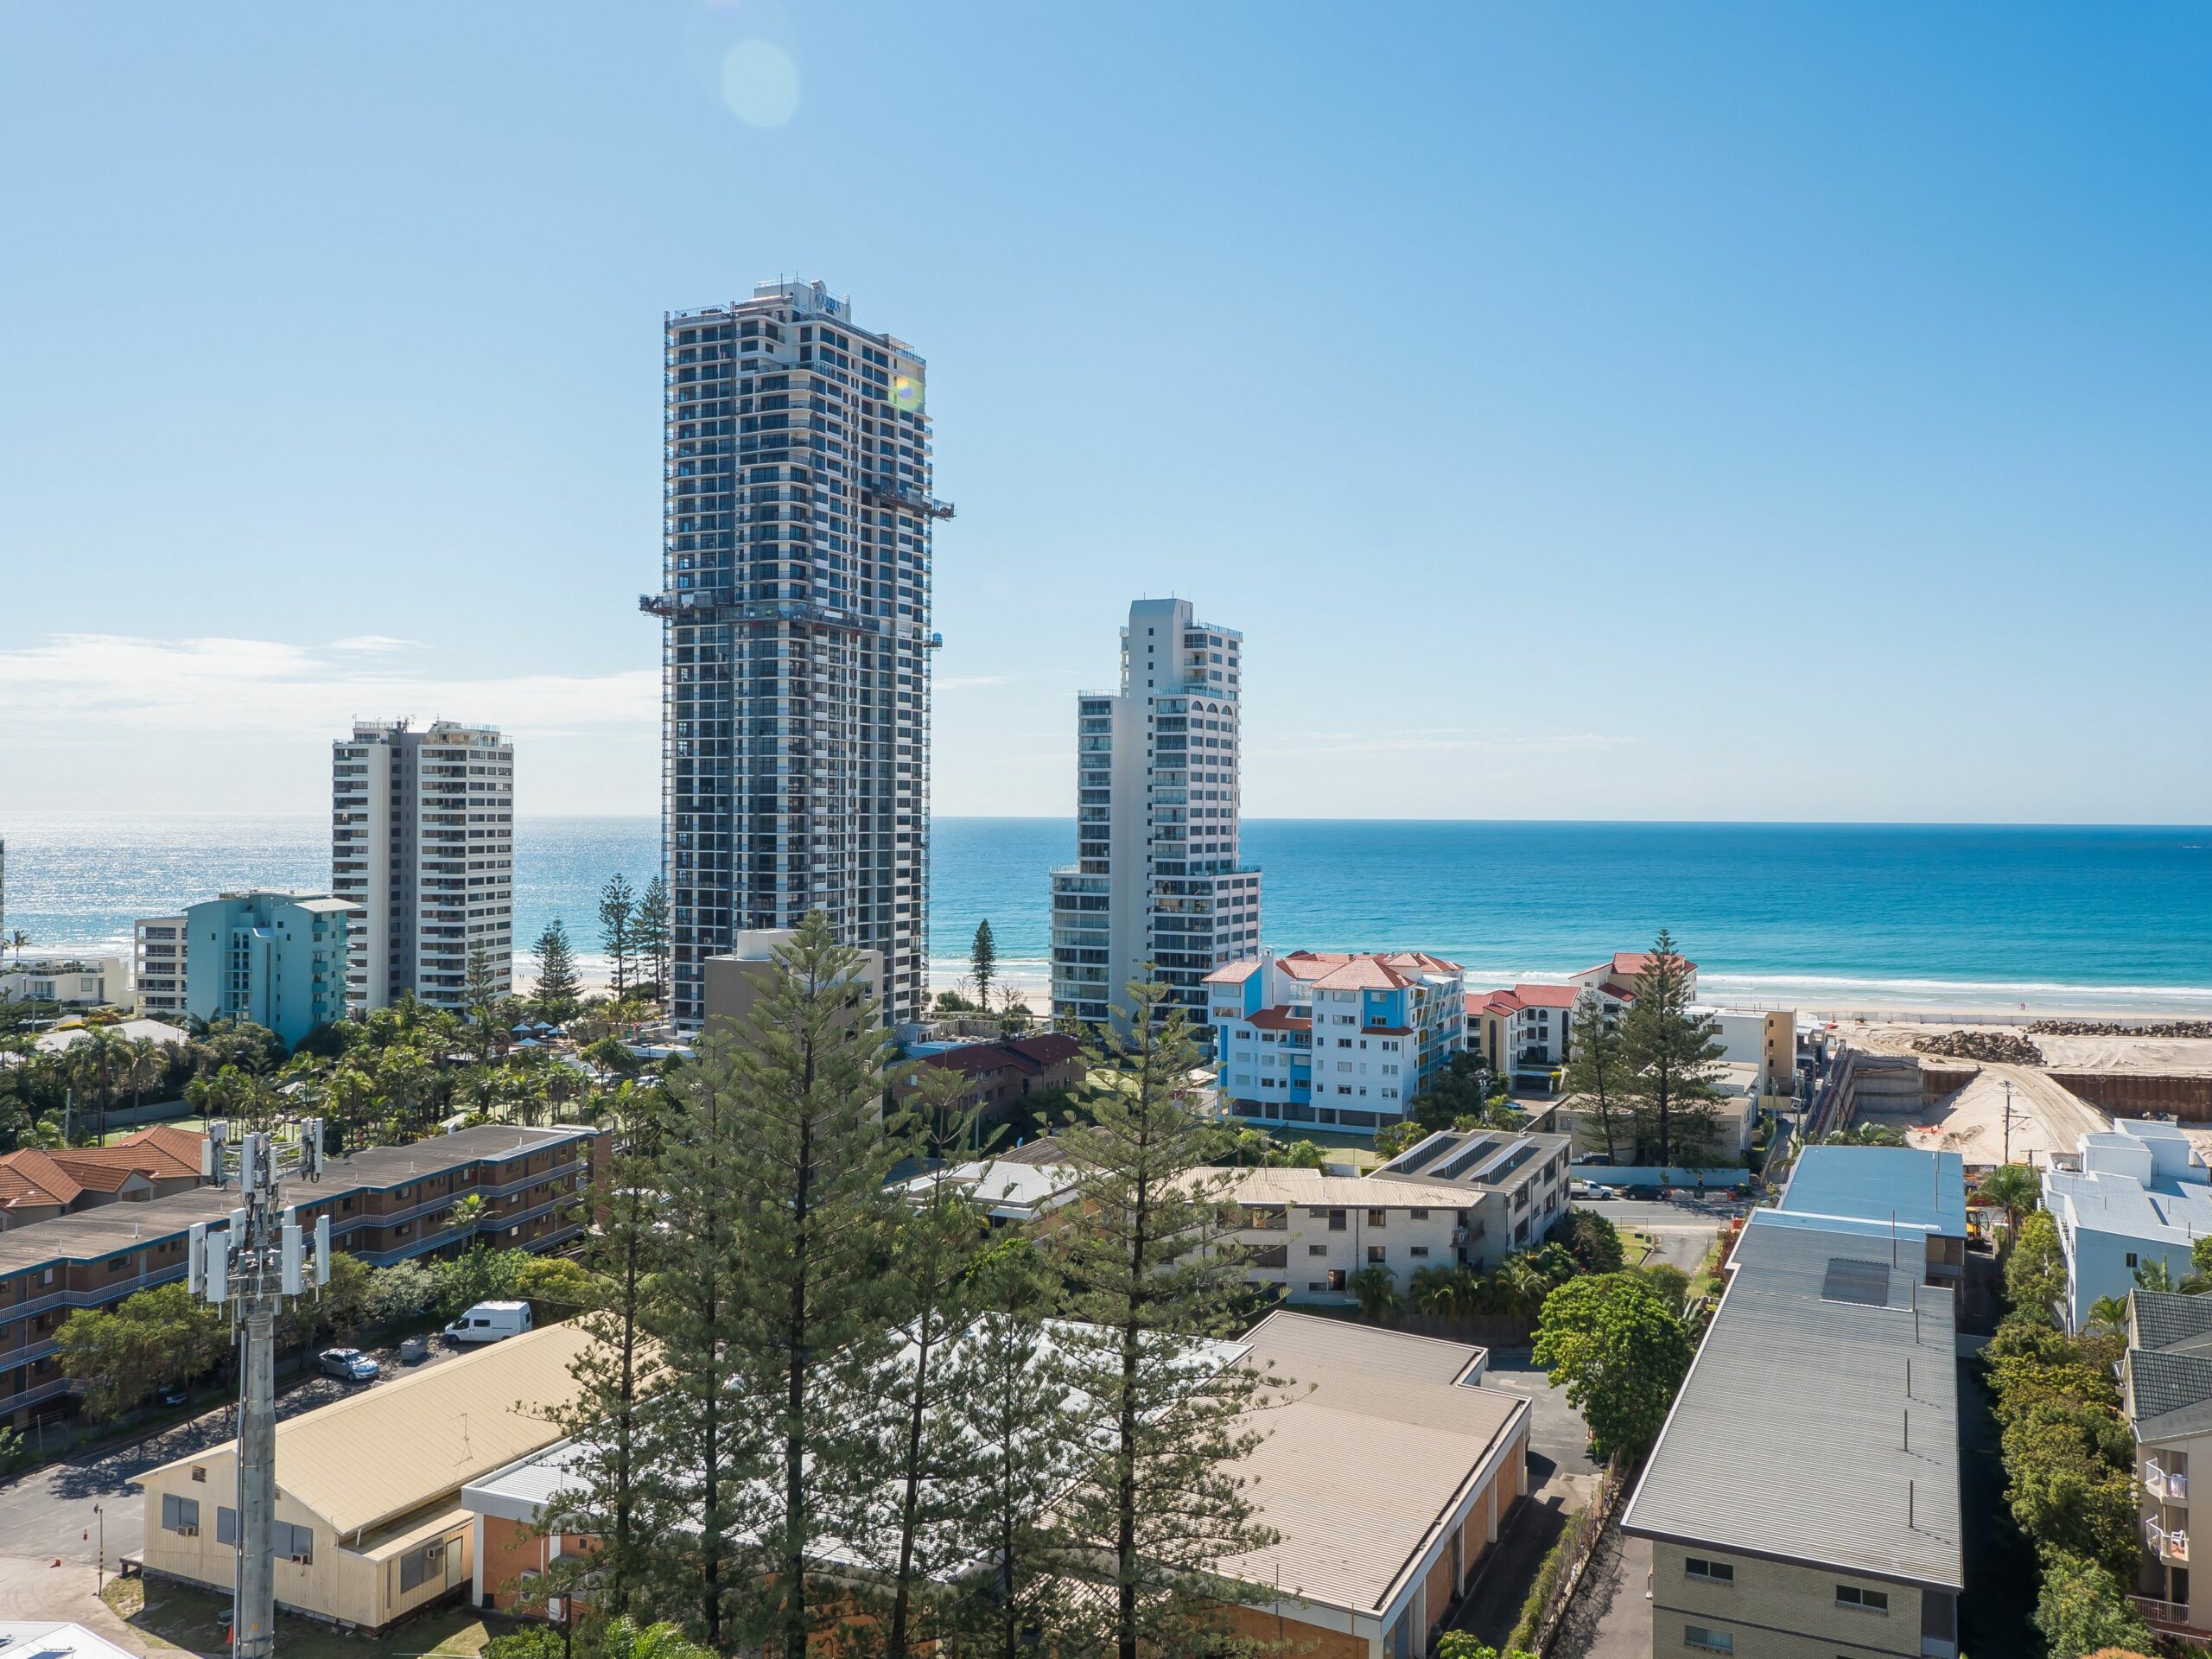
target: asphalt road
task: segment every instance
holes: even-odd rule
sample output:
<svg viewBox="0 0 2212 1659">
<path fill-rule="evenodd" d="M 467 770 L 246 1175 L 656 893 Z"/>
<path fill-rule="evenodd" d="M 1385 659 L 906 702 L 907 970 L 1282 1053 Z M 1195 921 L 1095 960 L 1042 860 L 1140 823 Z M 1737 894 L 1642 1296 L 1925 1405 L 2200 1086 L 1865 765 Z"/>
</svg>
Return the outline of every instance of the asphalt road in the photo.
<svg viewBox="0 0 2212 1659">
<path fill-rule="evenodd" d="M 1587 1431 L 1579 1414 L 1532 1364 L 1527 1350 L 1493 1350 L 1484 1384 L 1519 1395 L 1531 1402 L 1528 1497 L 1510 1512 L 1497 1544 L 1482 1564 L 1477 1579 L 1458 1610 L 1452 1625 L 1495 1646 L 1502 1643 L 1511 1630 L 1537 1569 L 1563 1527 L 1566 1516 L 1586 1504 L 1595 1490 L 1599 1468 L 1586 1455 Z"/>
<path fill-rule="evenodd" d="M 167 1462 L 220 1446 L 234 1435 L 233 1405 L 226 1405 L 128 1444 L 107 1446 L 24 1473 L 0 1487 L 0 1556 L 43 1557 L 92 1566 L 103 1535 L 97 1510 L 104 1511 L 105 1556 L 110 1571 L 122 1554 L 138 1550 L 143 1544 L 143 1496 L 129 1484 L 133 1478 Z M 279 1396 L 276 1408 L 280 1421 L 344 1396 L 350 1385 L 316 1375 L 300 1381 Z M 372 1350 L 385 1374 L 372 1389 L 422 1367 L 399 1369 L 393 1350 Z M 426 1364 L 440 1363 L 451 1351 L 435 1345 Z"/>
</svg>

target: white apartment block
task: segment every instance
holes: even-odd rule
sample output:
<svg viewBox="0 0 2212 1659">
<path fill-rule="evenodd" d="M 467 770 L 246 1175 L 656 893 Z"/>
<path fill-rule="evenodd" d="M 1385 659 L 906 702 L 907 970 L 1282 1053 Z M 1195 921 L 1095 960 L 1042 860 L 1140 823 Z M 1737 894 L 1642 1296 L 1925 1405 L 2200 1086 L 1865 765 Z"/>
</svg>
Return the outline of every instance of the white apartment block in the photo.
<svg viewBox="0 0 2212 1659">
<path fill-rule="evenodd" d="M 820 909 L 844 944 L 875 953 L 884 965 L 885 1018 L 893 1025 L 918 1020 L 926 1002 L 931 687 L 932 529 L 954 509 L 935 497 L 924 359 L 901 339 L 855 326 L 849 303 L 818 283 L 760 283 L 751 299 L 669 314 L 664 320 L 663 587 L 639 604 L 664 621 L 664 831 L 671 908 L 672 1016 L 687 1029 L 704 1020 L 704 964 L 747 932 L 790 928 Z"/>
<path fill-rule="evenodd" d="M 1077 861 L 1052 873 L 1053 1016 L 1095 1025 L 1125 1025 L 1128 984 L 1153 977 L 1169 987 L 1169 1005 L 1182 1010 L 1201 1042 L 1211 1044 L 1207 975 L 1224 964 L 1256 954 L 1260 933 L 1261 873 L 1239 860 L 1241 634 L 1198 621 L 1188 601 L 1169 599 L 1135 601 L 1122 633 L 1120 691 L 1078 694 Z"/>
<path fill-rule="evenodd" d="M 140 919 L 134 924 L 134 981 L 137 1012 L 142 1018 L 181 1019 L 186 1009 L 187 918 L 181 914 Z"/>
<path fill-rule="evenodd" d="M 1313 1126 L 1366 1134 L 1402 1120 L 1433 1077 L 1463 1046 L 1466 1017 L 1463 971 L 1458 964 L 1420 952 L 1356 954 L 1262 951 L 1256 957 L 1230 964 L 1206 976 L 1223 1109 L 1257 1124 Z"/>
<path fill-rule="evenodd" d="M 499 995 L 511 989 L 512 955 L 513 749 L 496 728 L 441 721 L 418 731 L 404 721 L 357 721 L 351 738 L 333 742 L 333 894 L 356 906 L 347 978 L 347 1004 L 354 1016 L 390 1005 L 411 989 L 421 1001 L 450 1009 L 464 1006 L 469 956 L 478 947 L 485 952 Z"/>
</svg>

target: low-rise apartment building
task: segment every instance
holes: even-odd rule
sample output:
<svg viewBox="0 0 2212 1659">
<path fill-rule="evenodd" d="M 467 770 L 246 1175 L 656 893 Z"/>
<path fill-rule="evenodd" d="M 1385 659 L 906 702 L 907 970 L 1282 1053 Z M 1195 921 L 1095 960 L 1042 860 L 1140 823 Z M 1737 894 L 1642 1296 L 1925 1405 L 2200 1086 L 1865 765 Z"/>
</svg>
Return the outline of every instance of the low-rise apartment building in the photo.
<svg viewBox="0 0 2212 1659">
<path fill-rule="evenodd" d="M 897 1074 L 894 1089 L 902 1103 L 921 1090 L 923 1078 L 933 1072 L 957 1072 L 965 1081 L 955 1106 L 976 1112 L 986 1127 L 1007 1122 L 1031 1095 L 1068 1092 L 1082 1082 L 1084 1073 L 1081 1043 L 1074 1036 L 1047 1032 L 1033 1037 L 949 1045 L 924 1052 Z"/>
<path fill-rule="evenodd" d="M 2159 1120 L 2118 1120 L 2110 1131 L 2081 1135 L 2074 1154 L 2054 1154 L 2042 1177 L 2043 1201 L 2056 1225 L 2068 1269 L 2063 1304 L 2054 1311 L 2071 1331 L 2081 1330 L 2100 1298 L 2125 1299 L 2135 1286 L 2138 1269 L 2161 1263 L 2177 1284 L 2191 1271 L 2194 1241 L 2212 1235 L 2212 1174 L 2178 1126 Z"/>
<path fill-rule="evenodd" d="M 2120 1370 L 2122 1407 L 2134 1440 L 2142 1553 L 2135 1589 L 2137 1608 L 2158 1630 L 2202 1641 L 2212 1637 L 2212 1584 L 2201 1597 L 2193 1590 L 2190 1511 L 2192 1465 L 2202 1462 L 2212 1479 L 2212 1298 L 2138 1290 L 2129 1293 L 2127 1347 Z"/>
<path fill-rule="evenodd" d="M 1754 1211 L 1731 1255 L 1723 1297 L 1622 1520 L 1624 1531 L 1651 1541 L 1652 1655 L 1738 1654 L 1802 1659 L 1897 1656 L 1902 1659 L 1955 1659 L 1963 1572 L 1955 1331 L 1957 1287 L 1948 1228 L 1957 1217 L 1962 1270 L 1964 1180 L 1958 1155 L 1897 1149 L 1816 1147 L 1807 1150 L 1780 1209 Z M 1755 1465 L 1743 1463 L 1745 1434 L 1770 1417 L 1777 1399 L 1801 1402 L 1787 1425 L 1761 1436 Z"/>
<path fill-rule="evenodd" d="M 1548 1086 L 1553 1073 L 1567 1064 L 1570 1054 L 1575 1004 L 1581 992 L 1574 986 L 1522 983 L 1510 988 L 1469 995 L 1465 997 L 1466 1046 L 1491 1073 L 1525 1084 Z"/>
<path fill-rule="evenodd" d="M 575 1323 L 547 1325 L 353 1395 L 279 1424 L 275 1433 L 276 1599 L 279 1607 L 353 1628 L 377 1631 L 474 1583 L 474 1516 L 461 1498 L 468 1482 L 557 1440 L 553 1418 L 582 1395 L 572 1367 L 591 1339 Z M 235 1440 L 170 1462 L 135 1478 L 145 1500 L 143 1571 L 227 1594 L 236 1582 L 237 1458 Z"/>
<path fill-rule="evenodd" d="M 130 995 L 128 966 L 122 957 L 93 957 L 59 955 L 46 957 L 22 957 L 0 963 L 0 1001 L 49 1002 L 78 1007 L 101 1007 L 126 1002 Z"/>
<path fill-rule="evenodd" d="M 1248 1281 L 1292 1303 L 1349 1305 L 1357 1301 L 1351 1281 L 1363 1268 L 1384 1268 L 1402 1293 L 1422 1268 L 1491 1268 L 1512 1252 L 1538 1244 L 1567 1209 L 1567 1153 L 1564 1137 L 1484 1132 L 1446 1133 L 1430 1136 L 1373 1176 L 1337 1175 L 1312 1169 L 1260 1168 L 1202 1172 L 1203 1179 L 1222 1182 L 1243 1214 L 1238 1241 L 1248 1255 Z"/>
<path fill-rule="evenodd" d="M 165 1124 L 139 1130 L 111 1146 L 45 1149 L 24 1147 L 0 1157 L 0 1231 L 113 1203 L 140 1203 L 192 1190 L 200 1184 L 204 1137 Z"/>
<path fill-rule="evenodd" d="M 139 919 L 134 923 L 134 988 L 137 1013 L 143 1017 L 177 1020 L 186 1013 L 186 969 L 188 939 L 188 917 L 179 914 Z"/>
<path fill-rule="evenodd" d="M 288 1182 L 280 1194 L 308 1230 L 327 1212 L 335 1245 L 375 1267 L 456 1246 L 467 1241 L 450 1219 L 454 1203 L 474 1193 L 486 1201 L 476 1234 L 495 1247 L 547 1250 L 581 1236 L 586 1224 L 575 1197 L 583 1183 L 606 1177 L 607 1133 L 584 1125 L 539 1129 L 486 1125 L 407 1146 L 371 1149 L 327 1161 L 320 1183 Z M 72 1310 L 109 1306 L 136 1292 L 184 1277 L 188 1230 L 194 1223 L 225 1224 L 237 1201 L 236 1190 L 204 1185 L 142 1202 L 108 1205 L 0 1231 L 0 1412 L 19 1426 L 70 1392 L 54 1356 L 58 1328 Z"/>
<path fill-rule="evenodd" d="M 1457 964 L 1421 952 L 1342 954 L 1300 950 L 1279 956 L 1270 950 L 1206 975 L 1220 1095 L 1224 1109 L 1252 1123 L 1368 1133 L 1402 1121 L 1439 1071 L 1463 1047 L 1465 1015 L 1463 972 Z"/>
</svg>

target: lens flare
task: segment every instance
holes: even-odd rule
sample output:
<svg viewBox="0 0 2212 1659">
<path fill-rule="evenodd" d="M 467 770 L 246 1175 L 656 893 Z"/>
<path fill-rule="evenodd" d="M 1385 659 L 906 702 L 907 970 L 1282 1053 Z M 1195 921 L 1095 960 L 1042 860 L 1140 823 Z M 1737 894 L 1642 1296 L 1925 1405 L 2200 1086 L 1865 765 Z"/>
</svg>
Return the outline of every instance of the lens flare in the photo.
<svg viewBox="0 0 2212 1659">
<path fill-rule="evenodd" d="M 800 98 L 798 71 L 791 58 L 779 48 L 764 40 L 753 39 L 740 42 L 724 57 L 721 76 L 722 97 L 733 112 L 748 124 L 760 129 L 785 125 L 796 111 Z"/>
<path fill-rule="evenodd" d="M 900 410 L 919 412 L 924 407 L 924 390 L 920 382 L 910 376 L 894 376 L 891 384 L 891 402 Z"/>
</svg>

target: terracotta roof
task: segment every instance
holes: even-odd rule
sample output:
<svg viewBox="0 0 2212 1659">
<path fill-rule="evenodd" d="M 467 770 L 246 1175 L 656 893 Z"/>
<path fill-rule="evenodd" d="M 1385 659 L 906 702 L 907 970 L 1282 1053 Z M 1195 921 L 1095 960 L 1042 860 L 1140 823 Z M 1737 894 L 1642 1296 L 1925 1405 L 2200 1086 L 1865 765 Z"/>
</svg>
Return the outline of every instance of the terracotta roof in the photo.
<svg viewBox="0 0 2212 1659">
<path fill-rule="evenodd" d="M 66 1206 L 81 1195 L 85 1187 L 43 1151 L 36 1148 L 22 1148 L 0 1159 L 0 1208 L 25 1203 L 35 1205 L 55 1204 Z"/>
<path fill-rule="evenodd" d="M 1410 978 L 1375 957 L 1356 957 L 1315 981 L 1316 987 L 1335 990 L 1351 989 L 1402 989 L 1413 982 Z"/>
<path fill-rule="evenodd" d="M 168 1162 L 167 1173 L 199 1176 L 205 1136 L 167 1124 L 156 1124 L 139 1130 L 116 1143 L 118 1147 L 156 1153 Z"/>
<path fill-rule="evenodd" d="M 1312 981 L 1324 977 L 1352 958 L 1345 953 L 1321 953 L 1302 950 L 1278 957 L 1277 966 L 1300 981 Z"/>
<path fill-rule="evenodd" d="M 1214 970 L 1205 976 L 1204 983 L 1239 983 L 1260 969 L 1260 963 L 1256 959 L 1227 965 Z"/>
<path fill-rule="evenodd" d="M 121 1190 L 132 1178 L 150 1179 L 142 1161 L 132 1159 L 120 1148 L 60 1148 L 49 1154 L 51 1160 L 86 1191 L 111 1193 Z"/>
<path fill-rule="evenodd" d="M 1468 993 L 1465 998 L 1466 1012 L 1471 1014 L 1491 1014 L 1502 1015 L 1518 1011 L 1523 1005 L 1511 989 L 1499 989 L 1484 993 Z"/>
<path fill-rule="evenodd" d="M 1009 1068 L 1034 1075 L 1080 1053 L 1081 1044 L 1074 1038 L 1061 1033 L 1047 1033 L 1039 1037 L 987 1043 L 964 1044 L 923 1058 L 924 1065 L 957 1070 L 972 1077 Z"/>
<path fill-rule="evenodd" d="M 1617 981 L 1607 981 L 1598 988 L 1602 994 L 1617 1001 L 1626 1002 L 1634 1001 L 1637 995 L 1633 986 Z"/>
<path fill-rule="evenodd" d="M 1632 981 L 1646 970 L 1652 958 L 1650 952 L 1617 952 L 1611 958 L 1610 964 L 1601 963 L 1584 970 L 1585 974 L 1605 972 L 1616 980 Z M 1697 964 L 1682 958 L 1682 967 L 1692 972 L 1695 971 Z"/>
<path fill-rule="evenodd" d="M 1413 1034 L 1414 1028 L 1407 1027 L 1389 1027 L 1370 1026 L 1361 1027 L 1361 1035 L 1376 1035 L 1402 1037 Z"/>
<path fill-rule="evenodd" d="M 1274 1007 L 1258 1011 L 1246 1018 L 1245 1023 L 1255 1029 L 1285 1031 L 1310 1031 L 1313 1026 L 1310 1017 L 1298 1014 L 1287 1007 Z"/>
<path fill-rule="evenodd" d="M 1520 983 L 1514 988 L 1515 994 L 1525 1007 L 1571 1008 L 1580 994 L 1581 988 L 1571 985 L 1543 985 Z"/>
</svg>

